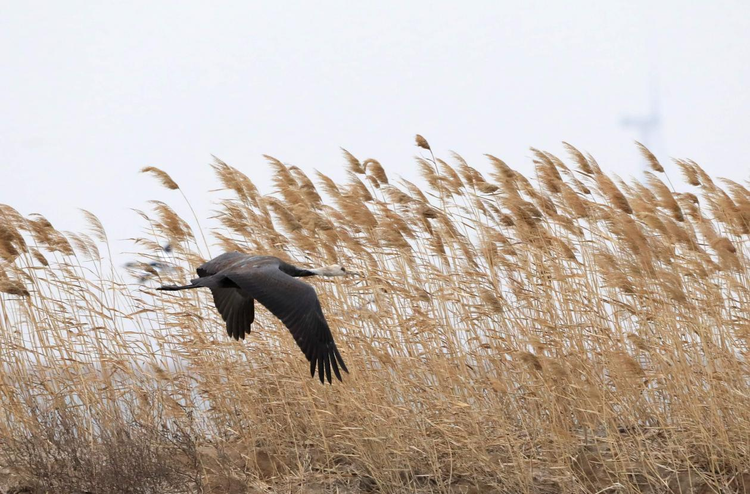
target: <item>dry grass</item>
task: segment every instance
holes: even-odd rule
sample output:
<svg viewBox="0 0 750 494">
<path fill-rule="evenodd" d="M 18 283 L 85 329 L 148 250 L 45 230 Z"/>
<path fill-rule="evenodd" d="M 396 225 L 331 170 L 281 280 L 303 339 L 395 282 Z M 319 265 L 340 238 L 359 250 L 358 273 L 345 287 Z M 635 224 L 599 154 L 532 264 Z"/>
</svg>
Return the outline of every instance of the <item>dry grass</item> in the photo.
<svg viewBox="0 0 750 494">
<path fill-rule="evenodd" d="M 569 145 L 571 163 L 533 149 L 537 175 L 532 181 L 493 156 L 488 179 L 456 155 L 445 161 L 435 157 L 425 138 L 417 137 L 426 189 L 400 179 L 374 159 L 361 161 L 345 151 L 349 182 L 337 183 L 320 174 L 312 181 L 300 170 L 270 158 L 276 191 L 263 196 L 243 173 L 218 160 L 212 164 L 225 191 L 216 207 L 213 251 L 238 250 L 271 254 L 306 265 L 339 263 L 366 274 L 364 281 L 313 280 L 351 374 L 331 387 L 309 378 L 307 366 L 286 329 L 261 309 L 252 334 L 243 344 L 228 339 L 206 293 L 161 294 L 152 289 L 160 282 L 184 282 L 207 254 L 188 223 L 164 202 L 154 202 L 145 222 L 138 267 L 143 285 L 122 278 L 121 270 L 103 262 L 98 250 L 107 244 L 103 226 L 88 212 L 92 235 L 59 232 L 43 217 L 24 218 L 8 206 L 0 206 L 0 362 L 0 463 L 4 487 L 14 492 L 451 492 L 563 493 L 646 492 L 750 492 L 750 279 L 748 275 L 750 191 L 739 183 L 714 181 L 691 160 L 677 162 L 696 194 L 674 192 L 654 155 L 641 148 L 653 172 L 640 184 L 606 176 L 594 160 Z M 163 170 L 144 168 L 173 191 L 178 186 Z M 159 247 L 168 241 L 174 248 L 167 254 Z"/>
</svg>

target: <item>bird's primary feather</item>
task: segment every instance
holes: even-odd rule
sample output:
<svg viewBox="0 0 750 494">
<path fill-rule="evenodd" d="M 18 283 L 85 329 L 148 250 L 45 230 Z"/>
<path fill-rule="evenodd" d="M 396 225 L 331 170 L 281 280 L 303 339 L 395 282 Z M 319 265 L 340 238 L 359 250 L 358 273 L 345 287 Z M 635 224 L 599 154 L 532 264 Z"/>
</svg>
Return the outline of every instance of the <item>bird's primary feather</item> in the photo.
<svg viewBox="0 0 750 494">
<path fill-rule="evenodd" d="M 211 290 L 216 307 L 223 319 L 227 324 L 227 331 L 229 336 L 238 339 L 244 339 L 246 333 L 250 333 L 251 325 L 254 321 L 254 299 L 240 289 L 234 288 L 212 288 Z"/>
</svg>

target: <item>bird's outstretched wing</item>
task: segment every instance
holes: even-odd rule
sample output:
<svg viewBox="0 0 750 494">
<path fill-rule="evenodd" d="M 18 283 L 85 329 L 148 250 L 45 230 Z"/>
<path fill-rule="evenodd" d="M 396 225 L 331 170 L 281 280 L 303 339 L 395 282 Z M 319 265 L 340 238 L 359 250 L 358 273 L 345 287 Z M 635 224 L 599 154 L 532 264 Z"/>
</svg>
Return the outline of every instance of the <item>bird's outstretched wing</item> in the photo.
<svg viewBox="0 0 750 494">
<path fill-rule="evenodd" d="M 245 333 L 249 334 L 251 330 L 251 326 L 254 320 L 254 299 L 242 290 L 235 288 L 211 288 L 212 293 L 215 305 L 223 319 L 226 322 L 228 335 L 236 340 L 245 338 Z"/>
<path fill-rule="evenodd" d="M 233 272 L 229 271 L 222 274 L 250 296 L 258 301 L 283 322 L 290 332 L 310 363 L 311 375 L 315 376 L 316 366 L 321 383 L 326 378 L 331 383 L 331 370 L 340 381 L 341 379 L 339 368 L 348 371 L 334 341 L 329 327 L 323 314 L 316 292 L 312 286 L 280 271 L 277 265 L 267 265 L 260 267 L 251 267 Z"/>
<path fill-rule="evenodd" d="M 228 335 L 236 339 L 244 339 L 246 333 L 250 333 L 251 325 L 254 320 L 254 300 L 240 289 L 229 287 L 212 286 L 210 282 L 207 286 L 211 289 L 215 305 L 226 324 Z M 200 278 L 210 277 L 242 260 L 248 259 L 249 255 L 238 252 L 227 252 L 203 264 L 196 270 Z M 194 284 L 199 280 L 193 280 Z"/>
</svg>

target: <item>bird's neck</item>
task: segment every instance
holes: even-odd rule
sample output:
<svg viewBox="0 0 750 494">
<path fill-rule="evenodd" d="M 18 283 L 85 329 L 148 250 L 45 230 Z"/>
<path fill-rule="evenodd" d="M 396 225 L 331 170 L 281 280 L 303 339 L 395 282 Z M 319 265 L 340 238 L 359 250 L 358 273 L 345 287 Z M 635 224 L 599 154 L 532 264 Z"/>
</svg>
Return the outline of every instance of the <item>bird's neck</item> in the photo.
<svg viewBox="0 0 750 494">
<path fill-rule="evenodd" d="M 280 270 L 289 275 L 293 277 L 302 277 L 313 276 L 317 274 L 309 270 L 297 268 L 297 267 L 287 263 L 282 263 L 280 266 Z"/>
<path fill-rule="evenodd" d="M 323 267 L 307 270 L 312 275 L 322 276 L 329 277 L 342 276 L 341 270 L 335 266 L 325 266 Z"/>
</svg>

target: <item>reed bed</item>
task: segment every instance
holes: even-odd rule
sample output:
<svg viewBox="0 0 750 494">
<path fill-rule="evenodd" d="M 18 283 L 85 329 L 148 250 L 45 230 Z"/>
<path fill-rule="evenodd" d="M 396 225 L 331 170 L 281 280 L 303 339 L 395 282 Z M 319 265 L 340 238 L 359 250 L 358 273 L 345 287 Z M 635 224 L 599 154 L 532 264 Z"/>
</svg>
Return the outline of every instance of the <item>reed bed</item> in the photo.
<svg viewBox="0 0 750 494">
<path fill-rule="evenodd" d="M 149 493 L 248 492 L 635 493 L 750 492 L 750 279 L 749 275 L 750 191 L 740 183 L 712 178 L 691 160 L 676 160 L 684 179 L 677 193 L 656 157 L 641 146 L 648 169 L 642 181 L 625 182 L 604 173 L 594 159 L 569 145 L 566 160 L 533 148 L 535 177 L 526 177 L 491 155 L 486 177 L 457 154 L 442 159 L 434 156 L 427 140 L 417 135 L 420 185 L 393 177 L 380 162 L 343 153 L 349 179 L 343 184 L 267 157 L 274 174 L 274 190 L 264 195 L 242 172 L 217 159 L 212 165 L 222 189 L 204 233 L 195 216 L 180 218 L 173 208 L 187 200 L 171 191 L 144 208 L 135 261 L 125 270 L 112 264 L 105 228 L 88 211 L 89 232 L 60 232 L 41 216 L 24 217 L 7 205 L 0 206 L 0 485 L 9 492 Z M 243 343 L 230 340 L 207 292 L 161 293 L 153 289 L 161 283 L 184 283 L 210 254 L 233 250 L 274 255 L 303 266 L 338 263 L 365 274 L 362 279 L 312 280 L 349 370 L 342 383 L 324 385 L 309 376 L 308 366 L 286 328 L 259 307 L 252 333 Z M 172 191 L 182 192 L 178 182 L 157 167 L 143 169 Z"/>
</svg>

